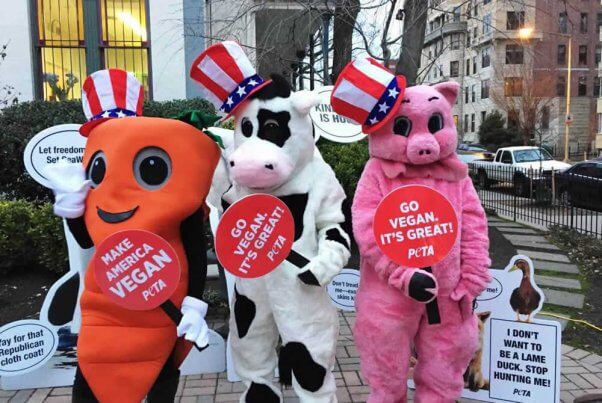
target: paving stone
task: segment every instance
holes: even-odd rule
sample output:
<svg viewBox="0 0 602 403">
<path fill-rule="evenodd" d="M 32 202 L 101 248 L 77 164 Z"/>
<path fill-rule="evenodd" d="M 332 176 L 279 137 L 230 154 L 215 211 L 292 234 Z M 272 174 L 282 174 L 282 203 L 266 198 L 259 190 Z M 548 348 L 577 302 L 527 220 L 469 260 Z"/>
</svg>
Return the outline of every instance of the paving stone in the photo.
<svg viewBox="0 0 602 403">
<path fill-rule="evenodd" d="M 29 403 L 40 403 L 44 402 L 44 401 L 49 394 L 51 390 L 51 388 L 39 388 L 41 389 L 36 389 L 33 394 L 27 401 Z"/>
<path fill-rule="evenodd" d="M 352 386 L 361 385 L 361 382 L 358 376 L 356 371 L 343 371 L 343 377 L 347 386 Z"/>
<path fill-rule="evenodd" d="M 61 395 L 59 396 L 50 396 L 46 398 L 45 403 L 71 403 L 72 401 L 71 396 Z"/>
<path fill-rule="evenodd" d="M 602 388 L 602 379 L 599 377 L 593 374 L 581 374 L 582 377 L 596 388 Z"/>
<path fill-rule="evenodd" d="M 591 354 L 580 360 L 583 363 L 587 364 L 594 365 L 598 364 L 602 362 L 602 357 L 596 354 Z"/>
<path fill-rule="evenodd" d="M 552 251 L 560 251 L 560 248 L 552 244 L 547 242 L 545 243 L 534 242 L 524 241 L 510 241 L 512 245 L 516 247 L 534 249 L 540 249 Z"/>
<path fill-rule="evenodd" d="M 561 382 L 561 391 L 568 390 L 568 391 L 573 390 L 581 388 L 575 384 L 574 383 L 569 381 L 570 382 Z"/>
<path fill-rule="evenodd" d="M 51 396 L 68 395 L 71 395 L 72 393 L 72 388 L 70 387 L 56 387 L 58 388 L 53 388 L 51 392 L 50 393 Z"/>
<path fill-rule="evenodd" d="M 338 402 L 341 403 L 348 403 L 352 402 L 351 396 L 350 395 L 348 391 L 343 387 L 344 388 L 337 388 L 337 392 L 336 393 Z"/>
<path fill-rule="evenodd" d="M 180 398 L 180 403 L 197 403 L 197 399 L 198 400 L 197 396 L 183 396 L 185 397 Z"/>
<path fill-rule="evenodd" d="M 567 379 L 572 382 L 580 388 L 583 389 L 590 389 L 594 387 L 594 386 L 583 378 L 584 377 L 579 374 L 575 373 L 570 373 L 566 374 Z"/>
<path fill-rule="evenodd" d="M 535 251 L 521 250 L 517 250 L 517 254 L 522 254 L 534 259 L 546 261 L 558 262 L 567 263 L 571 263 L 567 256 L 560 254 Z"/>
<path fill-rule="evenodd" d="M 30 396 L 34 393 L 34 389 L 24 389 L 16 392 L 15 394 L 10 400 L 11 403 L 22 403 L 27 402 Z"/>
<path fill-rule="evenodd" d="M 561 391 L 560 398 L 562 403 L 572 403 L 574 399 L 574 396 L 567 391 Z"/>
<path fill-rule="evenodd" d="M 214 401 L 214 396 L 198 396 L 197 399 L 196 403 L 213 403 Z"/>
<path fill-rule="evenodd" d="M 537 284 L 541 286 L 545 286 L 563 288 L 581 290 L 581 284 L 579 280 L 567 278 L 554 277 L 550 276 L 540 275 L 535 275 L 535 280 Z"/>
<path fill-rule="evenodd" d="M 544 243 L 549 243 L 549 242 L 544 236 L 538 235 L 532 235 L 526 234 L 528 235 L 520 234 L 503 234 L 504 237 L 508 240 L 512 242 L 513 241 L 523 241 L 527 242 Z"/>
<path fill-rule="evenodd" d="M 200 388 L 184 388 L 182 395 L 185 396 L 206 395 L 211 395 L 215 394 L 215 390 L 216 391 L 214 387 L 204 387 Z"/>
<path fill-rule="evenodd" d="M 575 349 L 574 347 L 564 344 L 562 344 L 561 348 L 561 352 L 563 356 L 568 354 L 571 351 Z"/>
<path fill-rule="evenodd" d="M 527 234 L 539 234 L 539 232 L 529 228 L 519 228 L 507 227 L 503 227 L 501 228 L 497 228 L 504 234 L 510 233 Z"/>
<path fill-rule="evenodd" d="M 503 221 L 497 222 L 493 222 L 489 221 L 488 224 L 489 226 L 499 228 L 507 228 L 505 227 L 512 228 L 525 228 L 521 225 L 516 223 Z"/>
<path fill-rule="evenodd" d="M 547 261 L 538 260 L 536 259 L 532 259 L 534 266 L 535 270 L 542 270 L 559 272 L 571 274 L 579 274 L 579 270 L 577 266 L 573 264 Z"/>
<path fill-rule="evenodd" d="M 578 374 L 589 373 L 589 372 L 586 368 L 580 367 L 567 367 L 562 370 L 562 372 L 568 376 L 569 375 L 574 374 Z"/>
<path fill-rule="evenodd" d="M 11 397 L 15 395 L 17 391 L 13 390 L 4 390 L 0 389 L 0 397 L 2 398 L 7 397 Z"/>
<path fill-rule="evenodd" d="M 214 402 L 238 402 L 240 397 L 240 394 L 236 393 L 227 393 L 229 394 L 223 394 L 217 395 L 216 394 Z"/>
<path fill-rule="evenodd" d="M 577 360 L 585 359 L 586 357 L 590 355 L 590 353 L 584 350 L 576 348 L 569 353 L 566 354 L 566 356 L 572 359 Z"/>
<path fill-rule="evenodd" d="M 580 294 L 570 293 L 570 292 L 554 290 L 543 288 L 542 289 L 545 296 L 545 302 L 551 304 L 568 307 L 577 308 L 579 309 L 583 307 L 584 301 L 584 296 Z"/>
</svg>

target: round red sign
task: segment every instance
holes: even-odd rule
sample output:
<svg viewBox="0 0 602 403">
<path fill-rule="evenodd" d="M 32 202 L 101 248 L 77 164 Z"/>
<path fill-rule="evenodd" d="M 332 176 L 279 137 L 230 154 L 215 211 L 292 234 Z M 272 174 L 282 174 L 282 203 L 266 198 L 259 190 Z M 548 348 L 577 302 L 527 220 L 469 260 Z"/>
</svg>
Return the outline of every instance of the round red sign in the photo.
<svg viewBox="0 0 602 403">
<path fill-rule="evenodd" d="M 458 235 L 458 222 L 455 210 L 447 198 L 438 191 L 422 185 L 411 185 L 396 189 L 390 193 L 380 202 L 375 214 L 373 224 L 374 235 L 378 246 L 385 255 L 394 262 L 404 267 L 419 268 L 432 266 L 445 258 L 454 245 Z"/>
<path fill-rule="evenodd" d="M 254 278 L 262 276 L 272 271 L 283 262 L 291 250 L 294 240 L 294 221 L 291 213 L 287 206 L 277 197 L 265 194 L 255 194 L 243 198 L 230 206 L 223 215 L 217 227 L 215 244 L 217 257 L 226 270 L 238 277 L 249 278 Z"/>
<path fill-rule="evenodd" d="M 180 277 L 180 265 L 178 257 L 172 246 L 163 238 L 150 232 L 141 230 L 124 230 L 116 233 L 108 237 L 98 246 L 94 255 L 94 273 L 96 281 L 102 292 L 118 305 L 131 310 L 150 310 L 159 306 L 170 298 L 177 288 Z"/>
</svg>

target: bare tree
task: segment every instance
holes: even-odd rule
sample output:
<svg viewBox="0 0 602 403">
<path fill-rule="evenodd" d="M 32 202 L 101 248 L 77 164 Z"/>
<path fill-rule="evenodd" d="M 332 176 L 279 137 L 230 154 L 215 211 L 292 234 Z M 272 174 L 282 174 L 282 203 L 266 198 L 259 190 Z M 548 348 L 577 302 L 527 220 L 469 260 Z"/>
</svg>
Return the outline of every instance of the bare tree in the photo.
<svg viewBox="0 0 602 403">
<path fill-rule="evenodd" d="M 0 108 L 13 104 L 18 102 L 18 97 L 20 94 L 13 86 L 7 83 L 0 81 Z M 0 68 L 7 56 L 7 50 L 9 43 L 4 43 L 0 48 Z"/>
<path fill-rule="evenodd" d="M 398 74 L 403 74 L 406 78 L 408 85 L 416 84 L 423 47 L 427 19 L 428 1 L 420 0 L 406 0 L 404 7 L 404 21 L 403 39 L 400 53 L 398 58 L 395 72 Z"/>
<path fill-rule="evenodd" d="M 336 43 L 333 54 L 333 62 L 332 73 L 333 81 L 335 81 L 342 70 L 352 57 L 353 33 L 359 11 L 361 7 L 360 0 L 337 0 L 334 12 L 333 43 Z"/>
</svg>

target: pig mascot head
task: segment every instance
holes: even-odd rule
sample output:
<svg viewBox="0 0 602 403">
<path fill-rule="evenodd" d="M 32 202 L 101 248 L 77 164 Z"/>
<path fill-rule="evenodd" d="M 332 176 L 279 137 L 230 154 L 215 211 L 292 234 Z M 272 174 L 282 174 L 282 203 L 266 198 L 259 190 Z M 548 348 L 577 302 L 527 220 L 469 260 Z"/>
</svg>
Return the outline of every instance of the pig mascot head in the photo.
<svg viewBox="0 0 602 403">
<path fill-rule="evenodd" d="M 402 174 L 407 177 L 417 176 L 424 177 L 431 176 L 449 180 L 458 180 L 466 176 L 467 167 L 456 157 L 457 133 L 452 113 L 452 109 L 458 95 L 459 85 L 454 82 L 443 82 L 432 86 L 422 85 L 406 88 L 402 77 L 398 77 L 392 82 L 389 75 L 378 71 L 384 69 L 370 58 L 357 60 L 350 64 L 340 76 L 332 95 L 332 104 L 335 111 L 349 118 L 357 120 L 361 124 L 365 133 L 369 133 L 369 145 L 370 155 L 384 161 L 383 166 L 387 175 L 392 178 Z M 382 87 L 389 88 L 380 98 L 371 97 L 359 88 L 367 88 L 365 83 L 353 83 L 354 79 L 367 79 L 355 71 L 365 71 L 374 82 L 375 94 L 382 93 Z M 382 78 L 383 82 L 376 82 Z"/>
</svg>

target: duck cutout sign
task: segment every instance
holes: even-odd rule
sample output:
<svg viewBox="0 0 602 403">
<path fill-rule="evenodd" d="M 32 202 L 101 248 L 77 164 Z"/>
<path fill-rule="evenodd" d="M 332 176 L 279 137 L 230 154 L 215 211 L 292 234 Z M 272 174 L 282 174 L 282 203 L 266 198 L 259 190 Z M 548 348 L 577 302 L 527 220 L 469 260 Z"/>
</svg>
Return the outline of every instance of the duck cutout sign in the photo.
<svg viewBox="0 0 602 403">
<path fill-rule="evenodd" d="M 491 402 L 560 402 L 561 327 L 559 322 L 539 319 L 537 315 L 541 310 L 545 299 L 544 294 L 535 282 L 533 261 L 526 255 L 513 256 L 505 269 L 491 269 L 493 278 L 483 293 L 475 301 L 475 312 L 479 320 L 479 347 L 464 375 L 465 387 L 462 396 L 467 398 Z"/>
</svg>

